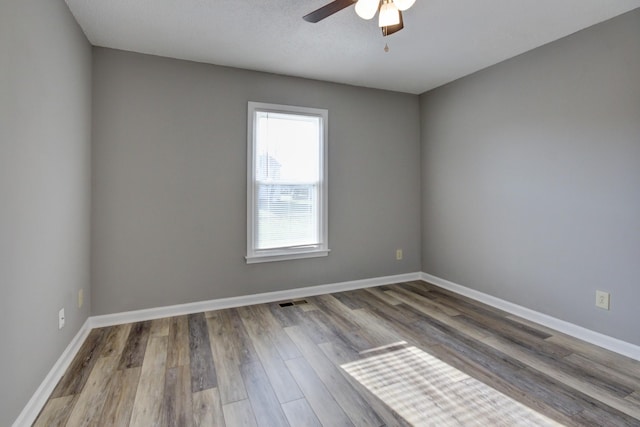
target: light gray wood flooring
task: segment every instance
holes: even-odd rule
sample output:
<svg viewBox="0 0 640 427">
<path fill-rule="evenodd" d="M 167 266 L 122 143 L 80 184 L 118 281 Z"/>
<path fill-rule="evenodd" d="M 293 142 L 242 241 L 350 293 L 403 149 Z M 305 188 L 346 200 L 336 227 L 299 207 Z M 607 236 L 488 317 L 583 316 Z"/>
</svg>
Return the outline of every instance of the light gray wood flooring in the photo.
<svg viewBox="0 0 640 427">
<path fill-rule="evenodd" d="M 93 329 L 37 419 L 35 426 L 445 426 L 640 426 L 640 362 L 616 354 L 457 295 L 425 282 L 413 282 L 313 297 L 282 306 L 278 302 Z"/>
</svg>

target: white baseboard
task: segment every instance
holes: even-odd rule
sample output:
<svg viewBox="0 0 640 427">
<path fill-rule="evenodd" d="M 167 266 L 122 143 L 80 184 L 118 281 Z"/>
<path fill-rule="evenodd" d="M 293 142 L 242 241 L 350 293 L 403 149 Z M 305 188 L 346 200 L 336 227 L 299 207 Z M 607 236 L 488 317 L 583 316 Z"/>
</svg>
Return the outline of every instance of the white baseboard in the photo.
<svg viewBox="0 0 640 427">
<path fill-rule="evenodd" d="M 420 272 L 350 281 L 278 291 L 234 297 L 147 309 L 91 317 L 91 327 L 100 327 L 182 315 L 214 310 L 272 302 L 344 291 L 411 281 L 420 279 Z"/>
<path fill-rule="evenodd" d="M 421 275 L 421 279 L 427 282 L 502 310 L 566 334 L 590 343 L 604 348 L 640 361 L 640 346 L 635 345 L 597 332 L 585 328 L 527 308 L 478 291 L 446 280 L 423 272 Z"/>
<path fill-rule="evenodd" d="M 76 355 L 91 330 L 90 323 L 90 318 L 88 318 L 81 327 L 77 333 L 56 362 L 13 424 L 13 427 L 31 426 L 46 403 L 58 382 L 65 372 Z"/>
</svg>

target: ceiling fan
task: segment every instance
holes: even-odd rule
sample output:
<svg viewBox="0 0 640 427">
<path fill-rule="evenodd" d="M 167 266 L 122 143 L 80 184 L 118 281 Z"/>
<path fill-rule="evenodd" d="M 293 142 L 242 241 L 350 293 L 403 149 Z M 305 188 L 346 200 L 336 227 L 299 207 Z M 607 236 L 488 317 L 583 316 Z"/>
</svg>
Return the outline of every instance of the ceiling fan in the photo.
<svg viewBox="0 0 640 427">
<path fill-rule="evenodd" d="M 383 36 L 387 36 L 395 33 L 404 28 L 402 15 L 402 11 L 409 9 L 415 2 L 415 0 L 334 0 L 334 1 L 304 16 L 303 19 L 308 22 L 316 23 L 341 10 L 355 3 L 355 9 L 357 14 L 362 18 L 368 20 L 374 17 L 379 10 L 379 26 L 382 30 Z"/>
</svg>

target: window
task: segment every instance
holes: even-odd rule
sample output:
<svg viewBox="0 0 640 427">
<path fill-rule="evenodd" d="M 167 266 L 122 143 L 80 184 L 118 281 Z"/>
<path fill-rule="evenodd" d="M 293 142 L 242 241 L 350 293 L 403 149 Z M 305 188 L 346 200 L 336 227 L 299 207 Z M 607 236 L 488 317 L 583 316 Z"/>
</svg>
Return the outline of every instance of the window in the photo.
<svg viewBox="0 0 640 427">
<path fill-rule="evenodd" d="M 248 106 L 248 192 L 247 215 L 247 263 L 251 263 L 323 256 L 328 255 L 327 234 L 327 132 L 328 110 L 250 102 Z"/>
</svg>

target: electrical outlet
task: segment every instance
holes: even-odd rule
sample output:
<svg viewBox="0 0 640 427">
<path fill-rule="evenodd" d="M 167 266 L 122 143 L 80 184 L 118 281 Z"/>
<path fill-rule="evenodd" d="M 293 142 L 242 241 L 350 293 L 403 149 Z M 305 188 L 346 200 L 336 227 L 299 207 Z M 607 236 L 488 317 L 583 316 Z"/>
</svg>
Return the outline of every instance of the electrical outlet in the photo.
<svg viewBox="0 0 640 427">
<path fill-rule="evenodd" d="M 58 325 L 59 329 L 62 329 L 64 327 L 65 323 L 65 311 L 63 307 L 59 312 L 58 319 Z"/>
<path fill-rule="evenodd" d="M 396 252 L 396 260 L 402 260 L 403 258 L 403 250 L 401 249 L 397 249 Z"/>
<path fill-rule="evenodd" d="M 596 293 L 596 306 L 603 309 L 608 310 L 610 309 L 610 294 L 606 292 L 597 290 Z"/>
<path fill-rule="evenodd" d="M 77 299 L 78 308 L 81 308 L 83 305 L 84 298 L 83 295 L 83 290 L 81 287 L 78 292 L 78 301 Z"/>
</svg>

